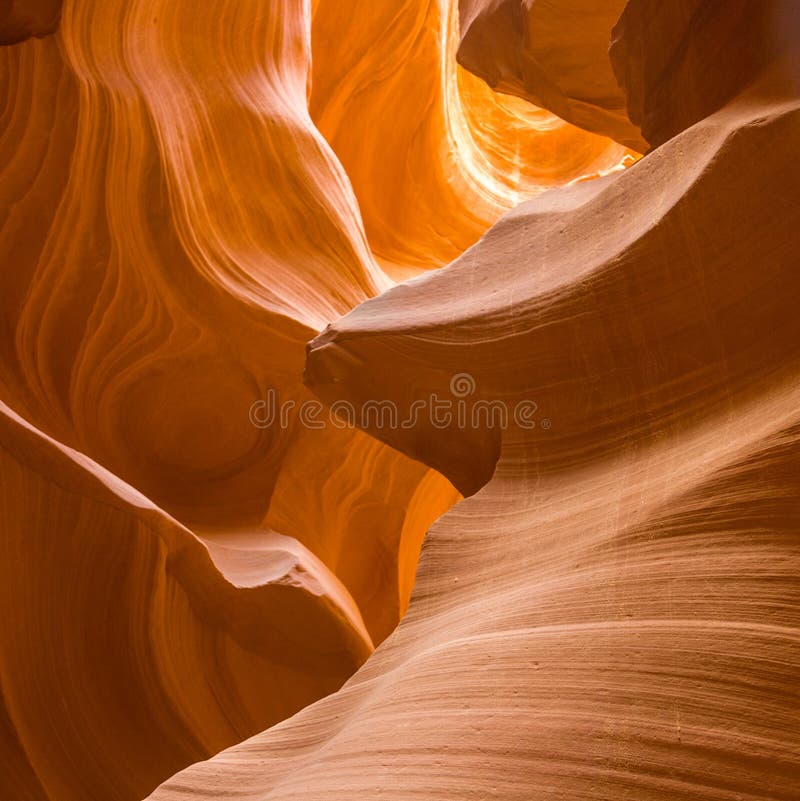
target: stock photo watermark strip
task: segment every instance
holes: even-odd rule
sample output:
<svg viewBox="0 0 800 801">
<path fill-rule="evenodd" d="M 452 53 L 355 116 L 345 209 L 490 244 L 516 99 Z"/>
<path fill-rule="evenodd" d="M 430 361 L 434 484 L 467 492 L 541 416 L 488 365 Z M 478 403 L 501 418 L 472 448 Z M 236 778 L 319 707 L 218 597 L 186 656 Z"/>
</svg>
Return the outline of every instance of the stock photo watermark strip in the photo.
<svg viewBox="0 0 800 801">
<path fill-rule="evenodd" d="M 526 430 L 540 428 L 547 431 L 551 426 L 550 418 L 537 419 L 538 405 L 534 400 L 523 399 L 511 404 L 501 400 L 490 400 L 473 397 L 478 387 L 471 373 L 454 373 L 449 383 L 450 397 L 430 393 L 427 397 L 414 400 L 405 409 L 389 399 L 371 399 L 358 404 L 339 399 L 327 407 L 320 400 L 308 399 L 301 402 L 291 399 L 279 401 L 277 390 L 268 389 L 264 398 L 254 402 L 249 408 L 249 420 L 258 429 L 278 428 L 287 429 L 298 423 L 307 429 L 320 430 L 330 427 L 338 429 L 358 428 L 372 430 L 409 430 L 425 424 L 438 429 L 480 430 L 489 428 L 504 430 L 513 426 Z"/>
</svg>

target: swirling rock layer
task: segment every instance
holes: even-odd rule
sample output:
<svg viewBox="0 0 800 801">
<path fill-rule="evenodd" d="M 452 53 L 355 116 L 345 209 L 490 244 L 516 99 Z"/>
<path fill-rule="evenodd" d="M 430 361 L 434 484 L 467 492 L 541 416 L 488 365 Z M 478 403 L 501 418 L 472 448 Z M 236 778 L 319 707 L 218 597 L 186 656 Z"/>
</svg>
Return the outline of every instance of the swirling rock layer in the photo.
<svg viewBox="0 0 800 801">
<path fill-rule="evenodd" d="M 272 543 L 271 557 L 260 564 L 250 557 L 246 576 L 216 545 L 208 547 L 128 485 L 86 457 L 51 440 L 4 406 L 0 406 L 0 528 L 3 534 L 3 607 L 9 611 L 0 639 L 2 665 L 4 797 L 17 799 L 138 798 L 181 766 L 215 752 L 287 716 L 339 686 L 371 652 L 372 642 L 348 593 L 326 568 L 287 537 Z M 264 549 L 265 537 L 249 537 L 247 541 Z"/>
<path fill-rule="evenodd" d="M 501 799 L 791 800 L 800 770 L 800 659 L 798 443 L 800 180 L 794 145 L 800 135 L 800 23 L 795 2 L 483 2 L 336 3 L 331 0 L 228 0 L 205 5 L 179 0 L 41 1 L 0 7 L 0 253 L 0 563 L 4 624 L 0 631 L 0 770 L 3 798 L 40 801 L 164 799 Z M 329 417 L 318 399 L 352 410 L 354 426 Z M 395 420 L 362 412 L 377 401 Z"/>
<path fill-rule="evenodd" d="M 473 796 L 509 799 L 790 799 L 796 794 L 800 730 L 797 720 L 800 647 L 798 442 L 800 358 L 798 253 L 800 172 L 792 153 L 800 128 L 796 51 L 773 39 L 742 91 L 620 175 L 549 192 L 509 213 L 455 264 L 367 301 L 311 343 L 306 380 L 325 399 L 344 398 L 357 405 L 378 391 L 404 408 L 430 397 L 464 401 L 470 413 L 479 402 L 500 402 L 507 410 L 535 400 L 535 414 L 491 427 L 432 423 L 413 430 L 371 430 L 391 445 L 436 467 L 467 493 L 478 491 L 434 524 L 426 542 L 409 612 L 393 635 L 342 690 L 278 726 L 176 776 L 150 798 L 175 801 L 210 792 L 217 799 L 461 799 Z M 672 126 L 685 128 L 682 106 L 664 108 Z"/>
<path fill-rule="evenodd" d="M 405 277 L 414 270 L 443 266 L 473 244 L 502 213 L 547 188 L 609 172 L 635 160 L 635 153 L 566 123 L 552 114 L 561 110 L 543 103 L 550 112 L 493 91 L 482 81 L 454 63 L 458 41 L 458 17 L 456 3 L 407 0 L 398 3 L 319 0 L 314 4 L 311 115 L 344 165 L 358 199 L 370 245 L 382 264 L 396 277 Z"/>
<path fill-rule="evenodd" d="M 628 115 L 625 94 L 616 79 L 608 53 L 611 33 L 626 4 L 625 0 L 598 2 L 594 0 L 460 0 L 461 38 L 458 53 L 460 63 L 495 87 L 554 111 L 562 118 L 586 129 L 606 135 L 640 152 L 644 152 L 648 146 L 639 129 L 637 118 Z M 659 12 L 668 16 L 670 7 L 678 4 L 662 4 Z"/>
<path fill-rule="evenodd" d="M 305 343 L 325 323 L 391 283 L 373 261 L 346 175 L 306 111 L 311 18 L 303 2 L 231 4 L 200 10 L 193 4 L 64 2 L 57 33 L 32 23 L 0 52 L 2 89 L 0 215 L 0 391 L 10 426 L 37 433 L 3 438 L 2 538 L 11 557 L 2 566 L 10 625 L 0 653 L 4 730 L 0 750 L 3 772 L 12 777 L 4 798 L 140 798 L 175 770 L 265 728 L 338 687 L 393 628 L 408 603 L 420 542 L 428 524 L 459 497 L 447 480 L 359 432 L 310 428 L 294 414 L 268 426 L 254 425 L 251 405 L 273 394 L 276 404 L 295 409 L 312 396 L 301 384 Z M 81 486 L 100 470 L 119 486 L 136 488 L 161 523 L 143 523 L 134 508 L 107 515 L 104 503 L 84 500 L 66 477 L 78 471 L 69 459 L 88 465 Z M 31 467 L 29 449 L 59 448 L 71 457 Z M 173 573 L 187 552 L 200 567 Z M 36 5 L 28 5 L 23 19 L 43 21 Z M 3 24 L 21 18 L 15 4 Z"/>
</svg>

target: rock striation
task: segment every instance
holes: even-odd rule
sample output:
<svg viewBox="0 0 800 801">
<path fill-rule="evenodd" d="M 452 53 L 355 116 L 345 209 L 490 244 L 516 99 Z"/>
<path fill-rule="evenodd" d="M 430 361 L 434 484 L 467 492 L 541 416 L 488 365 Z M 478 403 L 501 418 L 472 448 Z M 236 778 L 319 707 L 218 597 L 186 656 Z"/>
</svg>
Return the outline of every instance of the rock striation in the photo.
<svg viewBox="0 0 800 801">
<path fill-rule="evenodd" d="M 2 538 L 13 555 L 3 566 L 10 631 L 0 654 L 4 731 L 0 759 L 10 779 L 3 798 L 139 799 L 176 770 L 271 725 L 338 687 L 393 628 L 408 603 L 420 542 L 429 524 L 460 497 L 446 479 L 357 431 L 309 428 L 295 413 L 268 426 L 254 425 L 251 406 L 273 394 L 275 404 L 291 410 L 313 399 L 301 383 L 306 343 L 323 325 L 391 283 L 371 256 L 347 176 L 308 116 L 306 94 L 310 56 L 310 17 L 303 2 L 232 4 L 198 11 L 196 5 L 65 1 L 57 31 L 31 26 L 0 50 L 3 97 L 0 199 L 0 393 L 10 428 L 25 426 L 41 438 L 141 494 L 164 523 L 142 523 L 136 509 L 106 515 L 104 502 L 83 499 L 61 472 L 81 473 L 68 459 L 30 466 L 34 436 L 3 438 Z M 32 16 L 38 6 L 13 6 L 3 23 Z M 184 552 L 194 555 L 178 578 L 173 565 Z M 181 593 L 200 599 L 189 612 Z M 289 627 L 297 643 L 284 642 Z"/>
<path fill-rule="evenodd" d="M 637 114 L 629 114 L 624 87 L 620 85 L 609 55 L 611 33 L 626 5 L 626 0 L 592 0 L 460 0 L 460 43 L 458 49 L 458 61 L 493 87 L 528 100 L 587 130 L 600 133 L 643 153 L 648 149 Z M 688 5 L 679 0 L 668 4 L 651 3 L 638 19 L 639 34 L 644 34 L 649 20 L 648 11 L 664 17 L 670 16 L 674 7 Z M 641 36 L 634 41 L 640 47 L 643 40 Z"/>
<path fill-rule="evenodd" d="M 763 41 L 759 64 L 732 94 L 721 88 L 688 108 L 667 95 L 656 101 L 644 81 L 643 107 L 658 109 L 661 130 L 674 132 L 659 147 L 622 174 L 548 192 L 514 209 L 451 266 L 391 289 L 333 324 L 310 345 L 306 381 L 321 397 L 360 403 L 377 388 L 401 407 L 428 397 L 500 402 L 507 408 L 535 401 L 535 414 L 507 424 L 370 432 L 392 446 L 437 468 L 469 497 L 434 524 L 425 543 L 410 610 L 394 634 L 341 690 L 274 728 L 172 778 L 150 797 L 156 801 L 185 800 L 209 791 L 216 799 L 497 798 L 510 799 L 790 799 L 796 792 L 800 731 L 797 721 L 800 646 L 798 514 L 798 378 L 800 371 L 797 269 L 800 173 L 791 155 L 800 127 L 797 42 L 778 35 Z M 670 42 L 652 24 L 644 34 L 628 17 L 618 29 L 617 55 L 631 52 L 630 75 L 641 69 L 637 54 Z M 714 27 L 711 21 L 672 40 L 676 54 L 651 91 L 670 85 L 702 47 L 693 37 Z M 757 29 L 776 13 L 787 27 L 798 23 L 791 3 L 762 3 L 750 23 Z"/>
<path fill-rule="evenodd" d="M 407 0 L 395 3 L 321 0 L 314 4 L 312 36 L 313 61 L 310 108 L 313 119 L 342 162 L 356 194 L 370 246 L 384 268 L 399 279 L 451 262 L 484 233 L 505 211 L 548 188 L 617 170 L 636 160 L 638 153 L 562 121 L 552 105 L 540 109 L 509 95 L 495 93 L 481 80 L 456 64 L 459 23 L 456 2 Z"/>
<path fill-rule="evenodd" d="M 425 800 L 791 801 L 800 771 L 799 390 L 800 197 L 800 14 L 793 0 L 613 0 L 453 0 L 358 3 L 347 0 L 171 0 L 8 0 L 0 5 L 0 568 L 4 621 L 0 631 L 0 796 L 10 801 Z"/>
</svg>

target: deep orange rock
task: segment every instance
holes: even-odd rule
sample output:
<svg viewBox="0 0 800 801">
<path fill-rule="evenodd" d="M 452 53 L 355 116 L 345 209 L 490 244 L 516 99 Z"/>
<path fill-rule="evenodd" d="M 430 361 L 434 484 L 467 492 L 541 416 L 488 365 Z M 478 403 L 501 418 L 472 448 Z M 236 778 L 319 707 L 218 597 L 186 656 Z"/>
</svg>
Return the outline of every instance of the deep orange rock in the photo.
<svg viewBox="0 0 800 801">
<path fill-rule="evenodd" d="M 316 0 L 312 27 L 313 61 L 310 106 L 312 117 L 342 162 L 357 196 L 370 246 L 383 266 L 397 279 L 450 262 L 473 244 L 503 212 L 551 187 L 609 172 L 634 161 L 637 156 L 602 136 L 591 135 L 524 101 L 491 91 L 485 83 L 455 64 L 458 41 L 458 19 L 456 3 L 433 3 L 405 0 L 396 3 Z"/>
<path fill-rule="evenodd" d="M 301 384 L 305 343 L 327 322 L 391 283 L 373 261 L 344 171 L 306 113 L 310 20 L 299 1 L 199 10 L 193 5 L 78 1 L 65 3 L 58 33 L 2 48 L 2 181 L 0 185 L 0 394 L 10 418 L 71 456 L 38 472 L 27 461 L 35 436 L 4 438 L 0 535 L 13 554 L 4 574 L 11 627 L 0 654 L 3 694 L 1 761 L 14 781 L 6 791 L 11 798 L 140 798 L 168 774 L 278 721 L 338 687 L 395 626 L 408 601 L 420 543 L 428 524 L 459 497 L 447 480 L 357 431 L 311 430 L 294 414 L 268 427 L 255 427 L 248 410 L 271 391 L 296 407 L 313 397 Z M 145 498 L 173 539 L 162 548 L 133 508 L 105 516 L 103 501 L 73 499 L 71 458 Z M 188 549 L 198 555 L 176 580 L 173 563 Z M 47 659 L 69 672 L 61 681 Z M 199 600 L 185 613 L 183 594 Z M 63 551 L 48 545 L 48 536 L 65 543 Z M 366 465 L 382 479 L 366 481 Z M 113 575 L 103 559 L 120 562 Z"/>
<path fill-rule="evenodd" d="M 0 274 L 4 336 L 0 381 L 5 399 L 27 419 L 58 440 L 85 453 L 137 487 L 163 509 L 196 530 L 266 526 L 303 541 L 333 570 L 342 570 L 377 642 L 392 629 L 407 598 L 400 597 L 397 554 L 410 502 L 430 472 L 355 432 L 308 431 L 293 413 L 285 424 L 259 429 L 249 420 L 249 406 L 274 390 L 277 404 L 311 400 L 301 383 L 305 343 L 322 325 L 390 283 L 373 260 L 342 168 L 308 118 L 306 107 L 309 29 L 300 4 L 286 3 L 278 19 L 275 9 L 232 20 L 231 41 L 241 39 L 236 60 L 211 45 L 220 29 L 217 15 L 179 7 L 152 17 L 143 5 L 67 3 L 59 35 L 4 49 L 9 106 L 3 146 L 10 155 L 3 177 L 5 224 L 0 235 L 4 252 L 14 254 L 14 268 Z M 380 488 L 366 488 L 360 474 L 333 468 L 364 461 L 394 479 Z M 445 480 L 440 482 L 442 501 L 432 503 L 429 521 L 457 497 Z M 380 537 L 364 537 L 364 526 L 375 532 L 375 520 L 383 521 Z M 272 42 L 275 47 L 247 49 L 244 41 Z M 53 136 L 29 134 L 29 121 Z M 192 20 L 193 39 L 178 35 Z M 295 509 L 311 510 L 298 525 Z"/>
<path fill-rule="evenodd" d="M 731 2 L 691 0 L 663 3 L 646 0 L 630 0 L 614 29 L 610 57 L 619 82 L 626 92 L 628 113 L 651 145 L 656 146 L 717 110 L 747 86 L 755 75 L 780 53 L 790 58 L 796 46 L 797 23 L 791 5 L 777 0 L 735 0 Z M 648 35 L 649 30 L 658 30 L 659 36 Z"/>
<path fill-rule="evenodd" d="M 800 180 L 800 56 L 796 2 L 707 2 L 422 2 L 67 0 L 2 5 L 0 59 L 0 548 L 0 797 L 13 801 L 248 799 L 433 799 L 716 801 L 793 799 L 798 776 L 800 657 L 798 443 Z M 352 410 L 356 426 L 312 423 L 301 408 L 326 417 L 335 404 Z M 267 397 L 287 414 L 264 422 L 253 410 Z"/>
<path fill-rule="evenodd" d="M 627 115 L 625 95 L 618 84 L 608 54 L 612 30 L 626 4 L 624 0 L 597 2 L 593 0 L 460 0 L 461 39 L 457 59 L 467 68 L 487 81 L 490 86 L 526 99 L 581 127 L 610 137 L 639 152 L 645 152 L 648 146 L 637 125 Z"/>
<path fill-rule="evenodd" d="M 366 302 L 323 333 L 310 347 L 306 380 L 326 399 L 344 398 L 358 406 L 377 391 L 403 408 L 424 398 L 495 402 L 510 410 L 535 401 L 534 415 L 506 426 L 435 426 L 370 433 L 447 474 L 465 492 L 475 492 L 436 523 L 426 541 L 409 612 L 393 635 L 342 690 L 271 730 L 181 773 L 150 796 L 155 801 L 191 799 L 210 789 L 217 799 L 463 799 L 471 794 L 512 800 L 634 797 L 650 801 L 736 798 L 787 799 L 795 792 L 800 736 L 796 715 L 800 649 L 798 504 L 800 338 L 798 252 L 800 173 L 792 153 L 800 131 L 800 107 L 795 54 L 776 47 L 763 53 L 763 64 L 725 105 L 674 136 L 624 173 L 546 193 L 509 213 L 457 262 Z"/>
<path fill-rule="evenodd" d="M 0 727 L 4 799 L 138 799 L 179 768 L 245 738 L 338 688 L 373 649 L 356 605 L 338 580 L 293 539 L 252 533 L 227 546 L 216 540 L 205 544 L 134 489 L 86 457 L 48 438 L 0 403 L 0 530 L 3 536 L 2 599 L 6 619 L 1 634 L 3 708 Z M 246 572 L 232 556 L 251 550 Z"/>
</svg>

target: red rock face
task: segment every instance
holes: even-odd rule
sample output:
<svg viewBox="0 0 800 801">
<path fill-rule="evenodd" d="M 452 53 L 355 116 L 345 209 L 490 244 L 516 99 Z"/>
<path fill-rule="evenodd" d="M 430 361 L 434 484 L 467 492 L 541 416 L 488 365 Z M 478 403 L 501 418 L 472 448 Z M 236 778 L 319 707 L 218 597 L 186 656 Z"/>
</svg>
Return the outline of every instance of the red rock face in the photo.
<svg viewBox="0 0 800 801">
<path fill-rule="evenodd" d="M 0 628 L 0 797 L 14 801 L 186 799 L 577 799 L 654 801 L 794 798 L 800 773 L 800 669 L 798 440 L 800 177 L 795 151 L 800 129 L 800 22 L 794 2 L 467 2 L 334 3 L 330 0 L 233 0 L 206 5 L 155 0 L 69 0 L 0 8 L 2 118 L 0 122 L 0 563 L 4 624 Z"/>
</svg>

